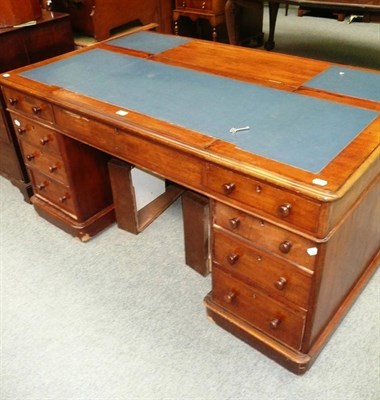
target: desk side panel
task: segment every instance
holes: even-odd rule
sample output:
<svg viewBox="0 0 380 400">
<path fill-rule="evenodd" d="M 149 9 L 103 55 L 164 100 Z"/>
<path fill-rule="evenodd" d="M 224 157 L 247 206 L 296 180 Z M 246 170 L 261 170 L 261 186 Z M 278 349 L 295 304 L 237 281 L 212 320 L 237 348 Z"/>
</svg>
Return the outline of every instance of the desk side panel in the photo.
<svg viewBox="0 0 380 400">
<path fill-rule="evenodd" d="M 308 321 L 305 336 L 303 352 L 308 352 L 323 330 L 327 329 L 331 334 L 337 325 L 332 326 L 328 325 L 344 303 L 352 304 L 355 299 L 352 292 L 355 285 L 366 271 L 380 250 L 380 225 L 374 216 L 380 214 L 380 177 L 378 176 L 373 183 L 366 188 L 359 199 L 346 214 L 332 236 L 324 245 L 323 256 L 320 260 L 320 265 L 316 270 L 318 286 L 316 289 L 313 304 L 314 311 L 309 314 L 313 320 Z"/>
</svg>

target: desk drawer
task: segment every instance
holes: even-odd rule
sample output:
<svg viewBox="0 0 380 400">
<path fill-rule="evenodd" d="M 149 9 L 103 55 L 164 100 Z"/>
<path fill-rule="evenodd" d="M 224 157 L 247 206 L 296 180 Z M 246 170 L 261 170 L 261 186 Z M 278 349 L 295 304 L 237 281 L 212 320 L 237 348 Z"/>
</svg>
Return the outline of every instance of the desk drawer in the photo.
<svg viewBox="0 0 380 400">
<path fill-rule="evenodd" d="M 31 145 L 27 142 L 21 141 L 20 144 L 23 152 L 25 164 L 30 168 L 37 169 L 42 173 L 68 186 L 69 186 L 69 183 L 65 167 L 62 160 L 59 156 L 51 155 L 42 151 L 36 147 Z"/>
<path fill-rule="evenodd" d="M 90 119 L 83 115 L 72 112 L 55 106 L 54 111 L 57 127 L 64 132 L 78 140 L 90 145 L 130 163 L 139 166 L 165 178 L 187 186 L 187 187 L 196 189 L 201 187 L 202 172 L 204 169 L 204 165 L 202 161 L 166 144 L 162 144 L 154 139 L 146 138 L 132 132 L 125 130 L 120 130 L 112 126 Z"/>
<path fill-rule="evenodd" d="M 46 151 L 50 153 L 60 154 L 59 146 L 58 142 L 57 137 L 54 131 L 48 128 L 38 124 L 28 118 L 22 117 L 18 115 L 12 114 L 12 119 L 15 130 L 20 140 L 26 141 L 40 149 L 42 151 Z"/>
<path fill-rule="evenodd" d="M 314 242 L 296 234 L 276 226 L 259 218 L 252 216 L 234 208 L 215 201 L 212 206 L 213 208 L 213 223 L 225 229 L 249 240 L 257 247 L 269 252 L 277 255 L 287 260 L 312 270 L 314 269 L 315 264 L 318 252 L 318 245 Z"/>
<path fill-rule="evenodd" d="M 213 0 L 176 0 L 176 8 L 179 9 L 190 9 L 205 10 L 203 11 L 209 10 L 213 10 Z M 218 0 L 214 2 L 218 3 Z"/>
<path fill-rule="evenodd" d="M 213 235 L 213 248 L 214 260 L 218 263 L 223 266 L 232 274 L 237 276 L 251 284 L 258 285 L 280 301 L 284 298 L 304 309 L 308 309 L 308 302 L 311 285 L 311 275 L 288 263 L 282 262 L 269 254 L 248 245 L 226 233 L 214 230 Z"/>
<path fill-rule="evenodd" d="M 284 223 L 297 227 L 312 233 L 318 232 L 318 223 L 321 210 L 320 204 L 312 201 L 280 188 L 252 178 L 228 169 L 209 164 L 204 177 L 204 184 L 211 190 L 221 199 L 228 200 L 233 203 L 239 204 L 257 213 L 264 213 L 269 218 L 279 220 Z"/>
<path fill-rule="evenodd" d="M 305 313 L 296 313 L 291 311 L 284 306 L 274 300 L 263 294 L 259 290 L 254 289 L 235 279 L 230 275 L 221 271 L 218 267 L 214 267 L 212 272 L 213 276 L 213 282 L 212 297 L 214 301 L 237 316 L 242 319 L 271 336 L 295 349 L 300 349 L 301 347 L 305 321 Z"/>
<path fill-rule="evenodd" d="M 48 103 L 42 100 L 18 91 L 13 89 L 4 88 L 4 95 L 8 109 L 11 111 L 17 111 L 22 112 L 45 121 L 53 122 L 53 115 L 52 106 Z"/>
<path fill-rule="evenodd" d="M 33 170 L 30 173 L 33 184 L 35 194 L 43 198 L 56 205 L 60 210 L 65 211 L 70 214 L 70 216 L 75 218 L 76 213 L 75 210 L 74 199 L 70 189 L 69 188 L 42 174 L 37 171 Z"/>
</svg>

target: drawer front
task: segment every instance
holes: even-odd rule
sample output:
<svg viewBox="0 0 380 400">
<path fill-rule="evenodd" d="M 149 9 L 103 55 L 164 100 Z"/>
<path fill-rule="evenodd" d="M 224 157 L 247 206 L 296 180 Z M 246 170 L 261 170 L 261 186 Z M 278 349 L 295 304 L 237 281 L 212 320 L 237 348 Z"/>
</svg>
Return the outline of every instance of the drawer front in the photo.
<svg viewBox="0 0 380 400">
<path fill-rule="evenodd" d="M 315 265 L 319 245 L 316 243 L 303 237 L 276 226 L 259 218 L 250 215 L 219 202 L 213 202 L 213 222 L 214 224 L 245 238 L 252 242 L 255 246 L 269 252 L 277 255 L 287 260 L 303 266 L 309 269 L 313 270 Z"/>
<path fill-rule="evenodd" d="M 48 128 L 38 124 L 28 118 L 22 117 L 18 115 L 12 114 L 12 119 L 15 130 L 20 140 L 24 140 L 37 147 L 42 151 L 46 151 L 50 153 L 60 154 L 60 152 L 57 137 L 54 131 Z"/>
<path fill-rule="evenodd" d="M 55 155 L 51 155 L 42 151 L 38 148 L 29 144 L 29 143 L 20 140 L 20 144 L 23 152 L 25 164 L 30 168 L 37 169 L 51 178 L 56 180 L 63 184 L 69 186 L 68 176 L 62 160 L 59 156 Z"/>
<path fill-rule="evenodd" d="M 214 260 L 225 268 L 232 274 L 250 283 L 260 287 L 279 300 L 285 298 L 291 302 L 304 309 L 308 309 L 308 302 L 311 285 L 311 275 L 306 273 L 294 266 L 288 263 L 282 262 L 266 253 L 242 243 L 240 240 L 218 231 L 213 231 L 213 248 Z"/>
<path fill-rule="evenodd" d="M 70 216 L 75 218 L 75 210 L 74 199 L 70 189 L 54 180 L 34 170 L 31 170 L 30 173 L 32 180 L 34 190 L 35 194 L 44 199 L 48 201 L 57 205 L 60 210 L 63 210 L 70 214 Z"/>
<path fill-rule="evenodd" d="M 301 347 L 305 321 L 305 314 L 301 313 L 295 313 L 263 294 L 258 290 L 254 289 L 235 279 L 231 276 L 223 272 L 218 268 L 214 266 L 213 273 L 213 282 L 212 297 L 214 301 L 238 317 L 244 320 L 274 338 L 290 346 L 298 351 Z"/>
<path fill-rule="evenodd" d="M 204 176 L 204 184 L 216 194 L 221 199 L 228 200 L 239 205 L 239 203 L 246 208 L 249 207 L 253 212 L 264 213 L 270 218 L 295 226 L 312 233 L 318 232 L 318 225 L 321 208 L 319 203 L 311 201 L 287 191 L 238 173 L 210 164 L 209 164 Z"/>
<path fill-rule="evenodd" d="M 7 106 L 10 111 L 16 111 L 25 113 L 31 115 L 35 118 L 38 118 L 45 121 L 53 122 L 53 115 L 52 108 L 50 104 L 44 101 L 29 95 L 23 93 L 13 89 L 4 88 L 4 94 Z"/>
<path fill-rule="evenodd" d="M 213 0 L 176 0 L 176 8 L 179 9 L 187 9 L 208 10 L 212 10 L 213 4 Z"/>
<path fill-rule="evenodd" d="M 74 138 L 133 164 L 137 166 L 140 166 L 168 179 L 191 188 L 197 189 L 201 188 L 202 173 L 204 166 L 202 161 L 177 149 L 158 143 L 154 140 L 147 139 L 126 131 L 119 130 L 111 126 L 61 108 L 56 107 L 54 110 L 56 122 L 62 132 L 67 132 L 69 136 L 73 136 Z"/>
</svg>

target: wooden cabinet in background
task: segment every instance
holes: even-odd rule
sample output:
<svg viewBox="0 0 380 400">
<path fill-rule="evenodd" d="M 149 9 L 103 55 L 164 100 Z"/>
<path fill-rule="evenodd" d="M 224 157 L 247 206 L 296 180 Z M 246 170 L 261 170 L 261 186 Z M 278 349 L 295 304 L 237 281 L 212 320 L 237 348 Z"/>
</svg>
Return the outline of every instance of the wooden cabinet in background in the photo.
<svg viewBox="0 0 380 400">
<path fill-rule="evenodd" d="M 42 9 L 42 16 L 36 20 L 36 24 L 19 28 L 12 28 L 0 29 L 0 49 L 7 49 L 7 51 L 0 51 L 0 73 L 8 71 L 61 54 L 68 52 L 74 49 L 74 41 L 68 14 L 46 12 Z M 8 179 L 20 189 L 27 201 L 32 192 L 30 181 L 20 154 L 16 136 L 12 126 L 8 121 L 8 117 L 4 110 L 6 105 L 1 103 L 0 116 L 0 174 Z"/>
<path fill-rule="evenodd" d="M 16 25 L 23 24 L 29 21 L 37 19 L 41 17 L 41 9 L 39 0 L 19 0 L 16 2 L 12 0 L 2 0 L 1 3 L 0 24 L 0 28 L 12 27 Z"/>
<path fill-rule="evenodd" d="M 54 0 L 53 5 L 55 10 L 65 12 L 70 14 L 74 31 L 80 33 L 94 37 L 98 41 L 104 40 L 110 37 L 112 30 L 132 22 L 136 21 L 140 24 L 146 25 L 150 23 L 158 23 L 158 31 L 171 33 L 171 13 L 172 7 L 171 0 L 92 0 L 72 1 Z"/>
<path fill-rule="evenodd" d="M 208 21 L 212 29 L 212 37 L 215 42 L 217 39 L 217 27 L 225 21 L 225 11 L 224 11 L 226 0 L 175 0 L 175 8 L 173 12 L 174 28 L 175 34 L 179 34 L 179 29 L 178 22 L 180 17 L 185 17 L 190 18 L 193 22 L 199 19 L 203 19 Z"/>
</svg>

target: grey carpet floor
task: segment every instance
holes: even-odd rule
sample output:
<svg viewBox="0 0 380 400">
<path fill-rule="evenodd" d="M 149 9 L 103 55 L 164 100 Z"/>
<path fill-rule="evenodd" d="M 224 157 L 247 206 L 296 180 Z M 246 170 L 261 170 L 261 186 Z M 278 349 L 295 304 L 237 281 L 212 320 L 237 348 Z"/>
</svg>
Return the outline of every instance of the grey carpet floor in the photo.
<svg viewBox="0 0 380 400">
<path fill-rule="evenodd" d="M 145 231 L 137 236 L 120 231 L 115 224 L 87 243 L 81 243 L 37 216 L 32 207 L 23 201 L 19 191 L 6 180 L 0 176 L 1 345 L 1 400 L 228 400 L 380 400 L 380 272 L 376 274 L 339 327 L 309 372 L 302 377 L 294 375 L 217 326 L 207 319 L 202 301 L 210 289 L 210 278 L 203 278 L 185 266 L 180 202 L 176 202 Z M 279 17 L 278 34 L 285 23 L 300 30 L 306 19 L 293 16 Z M 378 34 L 378 24 L 363 26 L 370 38 Z M 277 35 L 277 51 L 284 51 L 285 42 Z M 352 28 L 336 21 L 328 21 L 335 28 Z M 362 65 L 375 58 L 372 54 L 361 56 Z M 310 40 L 300 33 L 296 36 L 310 44 Z M 321 58 L 327 54 L 318 49 Z M 350 54 L 349 59 L 354 60 L 356 55 Z"/>
</svg>

